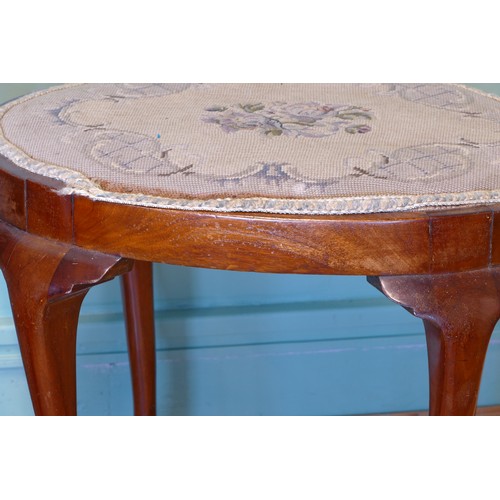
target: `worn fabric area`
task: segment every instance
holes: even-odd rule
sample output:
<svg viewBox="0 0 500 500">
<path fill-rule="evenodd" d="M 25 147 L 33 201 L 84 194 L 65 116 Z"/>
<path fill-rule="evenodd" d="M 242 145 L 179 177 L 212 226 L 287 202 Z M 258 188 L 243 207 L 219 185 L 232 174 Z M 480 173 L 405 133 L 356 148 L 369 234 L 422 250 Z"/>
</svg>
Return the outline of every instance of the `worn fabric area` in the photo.
<svg viewBox="0 0 500 500">
<path fill-rule="evenodd" d="M 386 212 L 431 207 L 498 202 L 500 198 L 500 100 L 459 85 L 445 84 L 80 84 L 51 89 L 19 99 L 0 108 L 0 153 L 23 168 L 66 181 L 66 191 L 120 203 L 198 210 L 325 214 Z"/>
</svg>

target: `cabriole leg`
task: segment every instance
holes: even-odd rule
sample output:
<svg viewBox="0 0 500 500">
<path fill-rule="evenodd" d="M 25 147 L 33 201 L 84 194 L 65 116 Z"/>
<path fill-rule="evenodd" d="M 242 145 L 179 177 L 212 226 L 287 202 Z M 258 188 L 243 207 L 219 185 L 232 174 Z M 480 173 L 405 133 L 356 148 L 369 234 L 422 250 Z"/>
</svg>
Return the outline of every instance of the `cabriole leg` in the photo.
<svg viewBox="0 0 500 500">
<path fill-rule="evenodd" d="M 388 297 L 404 307 L 424 322 L 428 351 L 430 386 L 430 415 L 471 415 L 475 414 L 483 366 L 491 333 L 500 316 L 500 303 L 498 290 L 500 283 L 500 272 L 495 268 L 451 274 L 416 276 L 395 276 L 369 277 L 368 281 Z"/>
<path fill-rule="evenodd" d="M 135 260 L 132 270 L 122 277 L 122 292 L 125 311 L 128 345 L 134 397 L 134 411 L 135 415 L 147 416 L 156 414 L 156 373 L 153 286 L 152 263 Z"/>
<path fill-rule="evenodd" d="M 6 279 L 22 356 L 34 409 L 37 415 L 76 415 L 76 332 L 81 304 L 86 294 L 91 287 L 130 270 L 131 262 L 120 257 L 97 253 L 28 234 L 0 221 L 0 266 Z"/>
</svg>

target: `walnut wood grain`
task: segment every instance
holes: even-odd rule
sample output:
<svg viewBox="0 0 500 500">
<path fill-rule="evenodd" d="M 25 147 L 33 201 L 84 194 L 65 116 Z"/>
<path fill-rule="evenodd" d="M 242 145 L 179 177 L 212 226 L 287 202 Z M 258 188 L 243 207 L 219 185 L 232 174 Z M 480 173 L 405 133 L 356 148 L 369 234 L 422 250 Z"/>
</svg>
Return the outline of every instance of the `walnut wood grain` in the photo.
<svg viewBox="0 0 500 500">
<path fill-rule="evenodd" d="M 495 213 L 494 211 L 493 216 L 492 232 L 491 249 L 491 265 L 500 265 L 500 213 Z"/>
<path fill-rule="evenodd" d="M 372 275 L 430 274 L 448 271 L 456 272 L 487 267 L 490 263 L 492 227 L 496 206 L 449 210 L 442 216 L 437 211 L 416 213 L 336 216 L 293 216 L 266 214 L 191 212 L 115 205 L 77 197 L 75 201 L 75 241 L 79 245 L 105 252 L 116 252 L 119 240 L 119 250 L 125 255 L 136 259 L 192 266 L 234 270 L 285 273 Z M 148 245 L 144 245 L 143 234 L 148 234 Z"/>
<path fill-rule="evenodd" d="M 404 307 L 424 322 L 428 351 L 430 386 L 430 415 L 474 415 L 476 408 L 482 371 L 489 340 L 494 327 L 500 317 L 500 268 L 493 268 L 469 272 L 424 276 L 389 276 L 369 278 L 369 282 L 391 299 Z"/>
<path fill-rule="evenodd" d="M 33 234 L 69 243 L 73 242 L 73 197 L 70 195 L 63 195 L 49 186 L 41 185 L 27 178 L 26 183 L 26 205 L 28 208 L 26 226 L 27 224 L 27 231 Z"/>
<path fill-rule="evenodd" d="M 24 230 L 26 226 L 25 199 L 24 197 L 25 185 L 24 181 L 13 175 L 8 172 L 0 170 L 0 219 L 16 226 Z"/>
<path fill-rule="evenodd" d="M 76 415 L 76 333 L 80 308 L 85 295 L 91 287 L 128 271 L 131 266 L 131 262 L 118 256 L 104 255 L 30 235 L 0 221 L 0 267 L 6 279 L 22 356 L 34 408 L 36 415 Z"/>
<path fill-rule="evenodd" d="M 335 274 L 371 274 L 383 267 L 395 273 L 427 272 L 429 264 L 428 256 L 429 238 L 427 220 L 420 218 L 397 221 L 341 217 L 284 216 L 268 214 L 220 214 L 123 206 L 76 197 L 74 209 L 75 241 L 77 245 L 105 252 L 114 252 L 119 241 L 120 254 L 137 259 L 183 265 L 233 270 L 284 273 Z M 386 251 L 382 256 L 381 247 Z M 143 235 L 147 235 L 147 245 Z"/>
<path fill-rule="evenodd" d="M 494 216 L 500 209 L 499 204 L 399 213 L 323 216 L 209 212 L 171 210 L 119 204 L 93 200 L 83 196 L 66 194 L 63 183 L 28 172 L 0 157 L 0 169 L 23 183 L 25 190 L 19 189 L 9 204 L 25 208 L 30 232 L 37 235 L 73 243 L 82 247 L 106 253 L 117 254 L 138 260 L 201 267 L 247 271 L 282 273 L 381 275 L 425 274 L 466 271 L 500 263 L 500 233 Z M 5 183 L 0 182 L 0 198 L 8 196 L 11 192 Z M 43 198 L 48 202 L 41 207 Z"/>
<path fill-rule="evenodd" d="M 153 294 L 153 281 L 152 264 L 148 262 L 135 261 L 132 270 L 122 276 L 122 291 L 127 329 L 127 333 L 134 399 L 134 414 L 141 416 L 151 416 L 156 414 L 156 363 Z"/>
<path fill-rule="evenodd" d="M 431 249 L 431 273 L 441 273 L 450 271 L 457 272 L 488 267 L 490 263 L 490 244 L 493 216 L 493 212 L 483 212 L 479 213 L 464 214 L 430 217 Z"/>
</svg>

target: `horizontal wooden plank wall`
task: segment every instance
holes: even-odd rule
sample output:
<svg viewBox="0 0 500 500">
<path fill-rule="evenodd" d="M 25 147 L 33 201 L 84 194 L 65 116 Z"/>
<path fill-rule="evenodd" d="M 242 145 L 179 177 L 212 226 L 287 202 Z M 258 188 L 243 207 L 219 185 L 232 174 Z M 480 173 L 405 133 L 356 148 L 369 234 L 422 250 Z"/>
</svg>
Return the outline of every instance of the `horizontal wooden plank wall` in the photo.
<svg viewBox="0 0 500 500">
<path fill-rule="evenodd" d="M 425 343 L 421 322 L 380 295 L 359 277 L 283 276 L 204 270 L 158 265 L 155 269 L 158 351 L 158 379 L 159 415 L 330 415 L 386 413 L 420 410 L 427 407 L 427 373 Z M 85 415 L 128 415 L 132 413 L 131 390 L 118 282 L 114 281 L 93 289 L 84 304 L 78 339 L 78 367 L 79 413 Z M 0 415 L 28 414 L 32 412 L 10 314 L 7 307 L 4 281 L 0 285 Z M 500 328 L 496 329 L 489 352 L 480 399 L 480 405 L 492 405 L 500 403 Z"/>
<path fill-rule="evenodd" d="M 427 367 L 425 343 L 421 322 L 385 298 L 367 284 L 363 277 L 262 275 L 155 265 L 156 310 L 158 367 L 158 409 L 160 415 L 332 415 L 413 412 L 427 408 Z M 92 289 L 83 306 L 78 337 L 78 369 L 79 413 L 83 415 L 128 415 L 132 413 L 131 388 L 118 280 Z M 30 415 L 32 411 L 4 283 L 0 276 L 0 415 Z M 485 406 L 500 404 L 500 326 L 494 332 L 487 359 L 479 404 Z M 3 84 L 0 88 L 0 102 L 33 88 L 16 88 Z M 500 93 L 500 83 L 481 88 Z"/>
</svg>

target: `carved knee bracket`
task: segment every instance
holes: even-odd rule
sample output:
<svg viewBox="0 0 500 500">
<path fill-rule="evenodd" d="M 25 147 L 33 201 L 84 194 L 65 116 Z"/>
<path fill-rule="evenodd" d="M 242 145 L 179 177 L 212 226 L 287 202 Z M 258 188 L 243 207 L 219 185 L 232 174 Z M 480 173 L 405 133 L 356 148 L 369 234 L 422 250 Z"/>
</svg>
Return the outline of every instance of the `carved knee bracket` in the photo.
<svg viewBox="0 0 500 500">
<path fill-rule="evenodd" d="M 428 349 L 430 384 L 430 415 L 471 415 L 475 413 L 483 365 L 490 337 L 494 327 L 500 316 L 500 269 L 491 268 L 481 270 L 459 273 L 417 276 L 393 276 L 369 277 L 368 281 L 390 299 L 401 305 L 424 322 Z"/>
<path fill-rule="evenodd" d="M 31 235 L 0 221 L 0 267 L 6 279 L 22 355 L 35 413 L 46 415 L 76 414 L 76 332 L 81 304 L 86 294 L 91 287 L 127 272 L 131 269 L 132 261 L 116 256 L 102 254 Z"/>
</svg>

